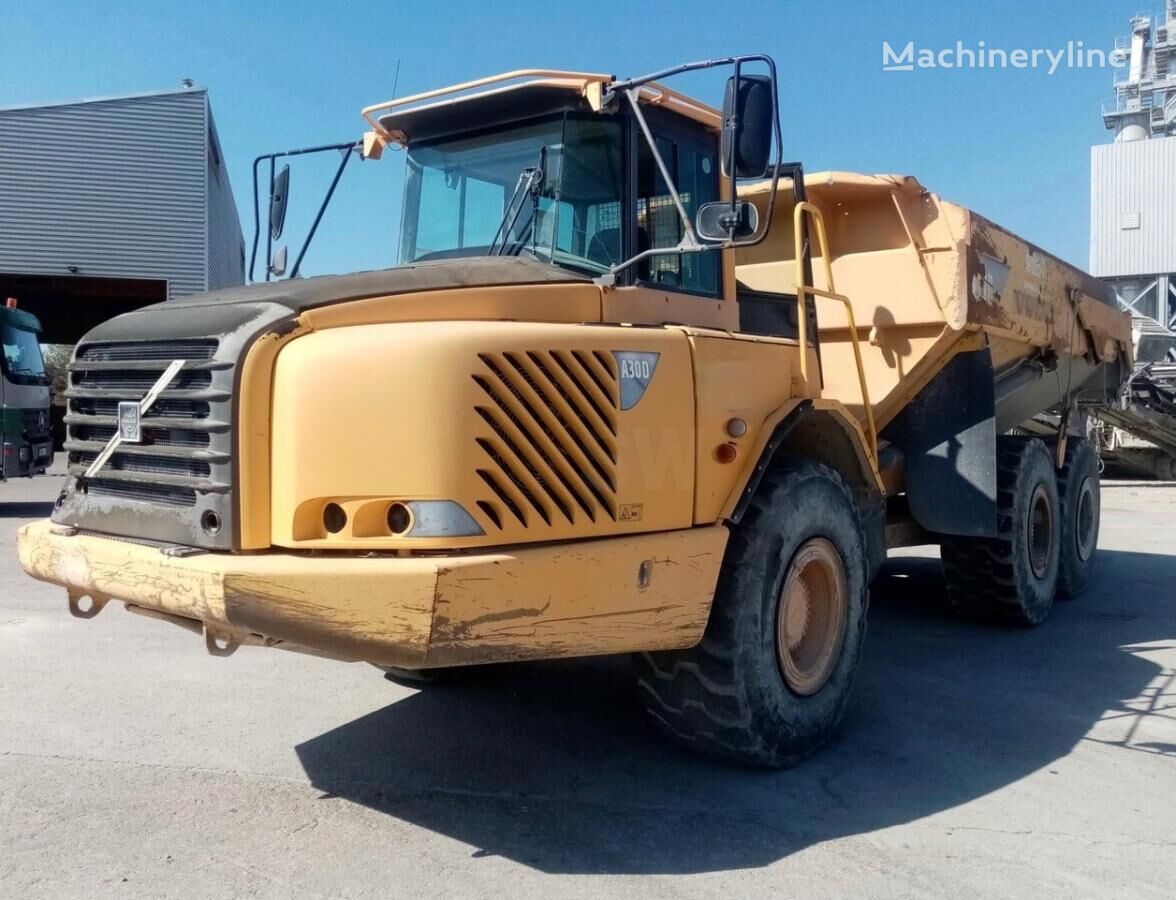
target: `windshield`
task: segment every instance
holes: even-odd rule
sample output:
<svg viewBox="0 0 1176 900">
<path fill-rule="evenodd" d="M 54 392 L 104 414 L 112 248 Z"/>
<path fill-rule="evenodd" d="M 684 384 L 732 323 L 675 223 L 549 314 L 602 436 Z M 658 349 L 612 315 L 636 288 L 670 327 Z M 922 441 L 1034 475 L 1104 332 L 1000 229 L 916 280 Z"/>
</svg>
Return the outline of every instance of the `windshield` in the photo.
<svg viewBox="0 0 1176 900">
<path fill-rule="evenodd" d="M 0 345 L 3 351 L 2 362 L 3 371 L 10 381 L 27 383 L 34 382 L 47 382 L 41 351 L 36 333 L 6 325 L 0 324 Z"/>
<path fill-rule="evenodd" d="M 447 257 L 527 253 L 582 271 L 601 273 L 623 259 L 620 216 L 623 179 L 620 123 L 602 117 L 582 118 L 572 115 L 495 130 L 486 134 L 445 139 L 409 148 L 400 258 L 403 263 Z M 534 194 L 523 196 L 517 189 L 530 170 L 542 168 L 542 180 Z"/>
</svg>

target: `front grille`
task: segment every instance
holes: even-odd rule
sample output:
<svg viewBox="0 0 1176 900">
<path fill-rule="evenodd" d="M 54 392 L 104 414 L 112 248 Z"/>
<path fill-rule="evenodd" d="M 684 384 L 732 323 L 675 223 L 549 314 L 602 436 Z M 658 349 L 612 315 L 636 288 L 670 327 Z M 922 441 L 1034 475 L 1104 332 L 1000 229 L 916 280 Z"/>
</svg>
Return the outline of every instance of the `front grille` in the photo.
<svg viewBox="0 0 1176 900">
<path fill-rule="evenodd" d="M 115 453 L 105 467 L 103 471 L 134 472 L 167 475 L 175 475 L 198 479 L 211 477 L 211 466 L 207 461 L 177 457 L 155 456 L 135 456 Z M 87 469 L 97 456 L 95 453 L 72 453 L 69 461 Z"/>
<path fill-rule="evenodd" d="M 102 362 L 158 360 L 168 363 L 175 359 L 196 360 L 210 360 L 215 354 L 219 342 L 214 339 L 199 340 L 82 344 L 77 353 L 77 360 L 81 362 Z"/>
<path fill-rule="evenodd" d="M 201 497 L 229 493 L 231 480 L 231 453 L 228 407 L 233 363 L 217 360 L 218 341 L 211 338 L 165 341 L 93 342 L 80 346 L 70 370 L 66 447 L 71 475 L 82 477 L 116 432 L 119 402 L 139 402 L 173 360 L 184 360 L 185 365 L 143 417 L 140 443 L 123 443 L 93 478 L 80 480 L 81 495 L 156 506 L 187 508 L 198 506 Z"/>
<path fill-rule="evenodd" d="M 87 494 L 169 507 L 188 508 L 196 506 L 196 491 L 187 488 L 115 481 L 97 478 L 87 482 Z"/>
<path fill-rule="evenodd" d="M 199 419 L 208 418 L 211 409 L 207 402 L 187 400 L 175 401 L 162 399 L 157 401 L 147 413 L 143 416 L 144 420 L 162 417 L 181 419 Z M 71 400 L 69 408 L 71 412 L 84 416 L 102 416 L 113 417 L 117 416 L 118 401 L 93 398 Z"/>
<path fill-rule="evenodd" d="M 162 428 L 145 426 L 142 430 L 142 441 L 140 446 L 161 446 L 199 448 L 209 446 L 212 436 L 207 432 L 189 429 Z M 74 436 L 79 440 L 86 442 L 99 442 L 105 444 L 115 433 L 115 426 L 78 425 L 73 431 Z"/>
<path fill-rule="evenodd" d="M 100 391 L 137 392 L 141 395 L 146 393 L 160 376 L 166 366 L 166 361 L 163 366 L 140 371 L 118 371 L 106 370 L 90 371 L 77 368 L 77 363 L 71 373 L 71 383 L 73 387 L 88 391 Z M 207 389 L 211 384 L 212 373 L 208 371 L 192 371 L 184 370 L 179 373 L 170 385 L 171 390 L 196 390 Z"/>
<path fill-rule="evenodd" d="M 618 386 L 614 360 L 604 351 L 530 351 L 479 354 L 480 367 L 472 376 L 484 398 L 473 410 L 488 428 L 475 439 L 481 460 L 475 472 L 488 493 L 476 503 L 491 524 L 500 529 L 510 519 L 525 527 L 541 524 L 595 522 L 600 518 L 617 519 L 616 490 Z"/>
</svg>

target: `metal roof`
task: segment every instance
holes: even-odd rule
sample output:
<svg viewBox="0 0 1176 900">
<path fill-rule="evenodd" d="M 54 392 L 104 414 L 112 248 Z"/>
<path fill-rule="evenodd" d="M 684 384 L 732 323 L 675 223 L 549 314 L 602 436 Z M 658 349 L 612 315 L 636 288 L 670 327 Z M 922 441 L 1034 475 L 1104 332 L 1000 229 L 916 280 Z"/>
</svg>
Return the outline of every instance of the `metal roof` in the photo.
<svg viewBox="0 0 1176 900">
<path fill-rule="evenodd" d="M 194 86 L 190 88 L 181 87 L 177 89 L 173 89 L 84 98 L 60 101 L 25 103 L 6 106 L 0 106 L 0 113 L 7 112 L 107 102 L 159 97 L 181 94 L 195 94 L 208 92 L 207 87 Z"/>
</svg>

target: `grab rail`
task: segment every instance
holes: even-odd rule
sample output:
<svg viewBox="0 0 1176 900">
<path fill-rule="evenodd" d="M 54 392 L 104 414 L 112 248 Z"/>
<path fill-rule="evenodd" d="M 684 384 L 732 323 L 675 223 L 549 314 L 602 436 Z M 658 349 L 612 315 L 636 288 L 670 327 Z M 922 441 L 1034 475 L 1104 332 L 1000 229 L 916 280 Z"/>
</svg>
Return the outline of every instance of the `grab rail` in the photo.
<svg viewBox="0 0 1176 900">
<path fill-rule="evenodd" d="M 811 296 L 841 301 L 846 309 L 867 424 L 867 439 L 873 463 L 877 464 L 878 453 L 876 428 L 872 406 L 870 401 L 855 318 L 850 300 L 844 295 L 836 293 L 827 236 L 822 211 L 807 200 L 796 203 L 794 214 L 795 257 L 797 269 L 798 334 L 800 346 L 800 367 L 802 376 L 808 384 L 807 297 Z M 808 213 L 814 225 L 825 269 L 827 289 L 823 290 L 807 284 L 805 278 L 803 235 L 804 217 Z"/>
</svg>

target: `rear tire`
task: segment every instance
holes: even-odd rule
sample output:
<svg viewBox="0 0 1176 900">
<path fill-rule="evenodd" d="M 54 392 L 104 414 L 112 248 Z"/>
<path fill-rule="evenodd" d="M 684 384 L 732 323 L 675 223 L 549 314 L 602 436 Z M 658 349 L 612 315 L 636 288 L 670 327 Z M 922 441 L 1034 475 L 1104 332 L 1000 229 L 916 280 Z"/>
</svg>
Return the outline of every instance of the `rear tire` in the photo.
<svg viewBox="0 0 1176 900">
<path fill-rule="evenodd" d="M 998 438 L 997 538 L 943 537 L 941 552 L 949 605 L 958 613 L 970 618 L 1003 620 L 1029 626 L 1041 624 L 1051 612 L 1058 583 L 1060 552 L 1060 514 L 1057 480 L 1051 455 L 1040 439 L 1006 436 Z"/>
<path fill-rule="evenodd" d="M 1097 453 L 1092 443 L 1083 439 L 1072 438 L 1067 441 L 1065 461 L 1062 469 L 1058 474 L 1058 491 L 1061 516 L 1058 592 L 1060 597 L 1073 598 L 1082 593 L 1088 585 L 1099 534 L 1100 510 L 1100 485 Z"/>
<path fill-rule="evenodd" d="M 706 632 L 699 646 L 685 650 L 641 654 L 637 659 L 639 693 L 653 722 L 664 732 L 689 747 L 717 757 L 760 766 L 781 767 L 796 764 L 828 741 L 845 710 L 863 644 L 868 598 L 866 555 L 858 512 L 846 483 L 832 470 L 816 463 L 800 463 L 767 474 L 740 524 L 733 528 Z"/>
</svg>

